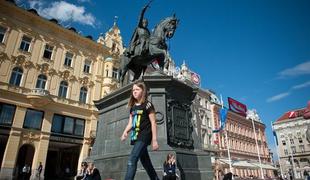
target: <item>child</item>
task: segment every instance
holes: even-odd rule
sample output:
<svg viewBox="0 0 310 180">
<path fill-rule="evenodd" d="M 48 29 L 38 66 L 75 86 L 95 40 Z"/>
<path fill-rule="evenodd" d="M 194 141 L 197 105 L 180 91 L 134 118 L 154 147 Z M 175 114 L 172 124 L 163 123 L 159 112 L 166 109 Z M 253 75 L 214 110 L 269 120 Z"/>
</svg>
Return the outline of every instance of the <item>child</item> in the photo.
<svg viewBox="0 0 310 180">
<path fill-rule="evenodd" d="M 159 180 L 155 170 L 150 159 L 147 148 L 148 145 L 152 144 L 152 150 L 156 151 L 159 147 L 157 140 L 157 133 L 155 115 L 155 110 L 153 104 L 147 100 L 147 96 L 146 87 L 143 82 L 134 83 L 131 96 L 128 103 L 128 107 L 130 108 L 130 114 L 128 123 L 120 139 L 123 141 L 127 138 L 129 132 L 131 131 L 131 145 L 134 145 L 131 153 L 129 157 L 127 168 L 127 172 L 124 180 L 133 180 L 136 172 L 138 159 L 140 158 L 141 163 L 146 171 L 151 180 Z"/>
</svg>

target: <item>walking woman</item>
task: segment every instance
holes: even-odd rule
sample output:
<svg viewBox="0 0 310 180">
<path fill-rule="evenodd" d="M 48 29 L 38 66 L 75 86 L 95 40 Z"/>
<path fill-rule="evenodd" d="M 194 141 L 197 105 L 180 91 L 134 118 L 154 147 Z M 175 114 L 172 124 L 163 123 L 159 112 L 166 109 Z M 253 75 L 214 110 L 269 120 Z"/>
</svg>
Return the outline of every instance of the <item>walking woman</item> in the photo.
<svg viewBox="0 0 310 180">
<path fill-rule="evenodd" d="M 150 159 L 149 154 L 147 148 L 148 145 L 152 144 L 152 150 L 156 151 L 159 147 L 157 140 L 157 130 L 155 116 L 155 110 L 153 104 L 147 100 L 147 92 L 145 84 L 142 82 L 136 82 L 133 86 L 131 95 L 128 104 L 129 109 L 130 107 L 130 114 L 128 123 L 120 139 L 123 141 L 128 137 L 128 133 L 131 132 L 130 138 L 133 148 L 129 157 L 127 168 L 127 172 L 124 180 L 133 180 L 135 176 L 137 167 L 137 163 L 140 158 L 141 163 L 146 171 L 148 175 L 151 180 L 159 180 L 155 170 Z"/>
</svg>

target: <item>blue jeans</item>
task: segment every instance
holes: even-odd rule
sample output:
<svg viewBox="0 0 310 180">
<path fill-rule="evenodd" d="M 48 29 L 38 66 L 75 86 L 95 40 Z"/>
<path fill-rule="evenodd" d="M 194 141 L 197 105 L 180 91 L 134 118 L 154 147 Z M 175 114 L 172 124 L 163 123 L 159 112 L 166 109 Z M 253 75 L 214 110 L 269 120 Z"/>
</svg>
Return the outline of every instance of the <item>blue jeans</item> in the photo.
<svg viewBox="0 0 310 180">
<path fill-rule="evenodd" d="M 145 143 L 141 141 L 136 141 L 132 150 L 131 154 L 130 154 L 127 166 L 127 172 L 125 178 L 125 180 L 134 180 L 135 174 L 136 174 L 137 164 L 140 157 L 140 159 L 141 163 L 146 171 L 151 180 L 159 180 L 159 179 L 153 166 L 148 153 L 147 146 L 149 146 Z"/>
</svg>

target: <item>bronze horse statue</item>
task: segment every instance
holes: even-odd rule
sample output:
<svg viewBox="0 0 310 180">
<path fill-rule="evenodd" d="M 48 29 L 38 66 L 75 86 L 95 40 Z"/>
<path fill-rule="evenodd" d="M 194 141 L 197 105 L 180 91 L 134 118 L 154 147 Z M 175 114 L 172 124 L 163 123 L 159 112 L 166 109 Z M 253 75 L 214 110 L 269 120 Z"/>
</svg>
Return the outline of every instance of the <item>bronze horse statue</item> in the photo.
<svg viewBox="0 0 310 180">
<path fill-rule="evenodd" d="M 160 70 L 163 70 L 166 62 L 167 56 L 167 48 L 166 39 L 169 39 L 173 37 L 179 21 L 174 14 L 173 16 L 166 18 L 159 23 L 155 28 L 148 40 L 147 50 L 146 53 L 140 54 L 135 49 L 134 55 L 129 57 L 124 55 L 121 56 L 120 63 L 119 73 L 120 81 L 121 85 L 123 85 L 124 78 L 129 69 L 134 73 L 134 77 L 132 81 L 137 80 L 145 71 L 148 65 L 150 65 L 155 59 L 158 63 Z M 125 54 L 126 50 L 124 53 Z"/>
</svg>

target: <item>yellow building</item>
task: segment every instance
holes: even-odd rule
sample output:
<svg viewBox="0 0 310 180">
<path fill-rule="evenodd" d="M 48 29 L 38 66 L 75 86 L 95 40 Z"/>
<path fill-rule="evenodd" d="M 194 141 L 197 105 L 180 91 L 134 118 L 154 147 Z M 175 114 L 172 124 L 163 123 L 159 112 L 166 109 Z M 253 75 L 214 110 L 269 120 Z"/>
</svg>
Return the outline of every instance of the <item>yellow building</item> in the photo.
<svg viewBox="0 0 310 180">
<path fill-rule="evenodd" d="M 36 179 L 36 170 L 41 161 L 43 168 L 40 178 L 51 179 L 62 178 L 66 176 L 75 177 L 79 163 L 88 156 L 93 141 L 96 135 L 98 112 L 93 103 L 117 87 L 117 75 L 119 55 L 123 52 L 122 40 L 116 23 L 105 35 L 101 35 L 96 43 L 88 37 L 84 37 L 77 33 L 74 28 L 67 29 L 58 24 L 56 19 L 48 20 L 39 16 L 34 9 L 30 10 L 23 9 L 8 1 L 0 1 L 0 168 L 0 179 L 9 179 L 18 178 L 26 164 L 30 167 L 31 179 Z"/>
</svg>

